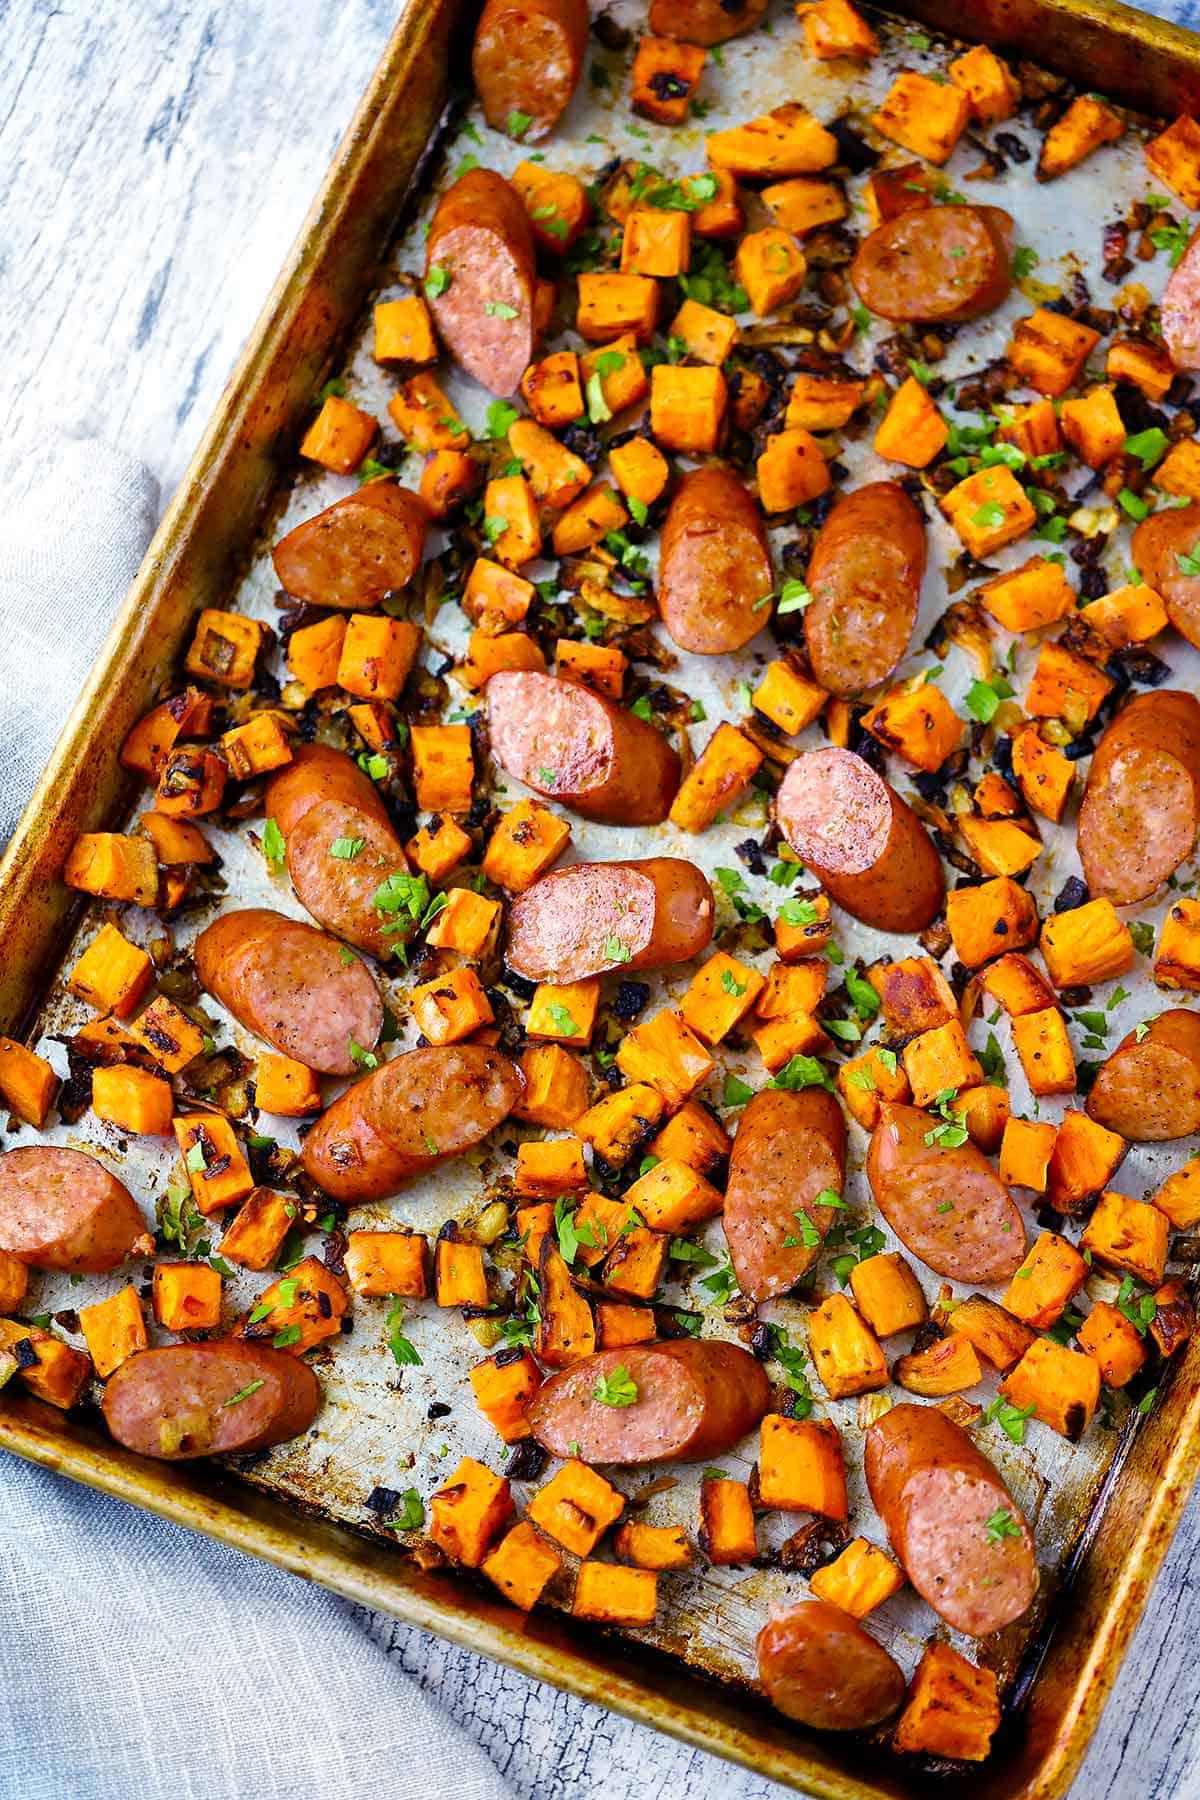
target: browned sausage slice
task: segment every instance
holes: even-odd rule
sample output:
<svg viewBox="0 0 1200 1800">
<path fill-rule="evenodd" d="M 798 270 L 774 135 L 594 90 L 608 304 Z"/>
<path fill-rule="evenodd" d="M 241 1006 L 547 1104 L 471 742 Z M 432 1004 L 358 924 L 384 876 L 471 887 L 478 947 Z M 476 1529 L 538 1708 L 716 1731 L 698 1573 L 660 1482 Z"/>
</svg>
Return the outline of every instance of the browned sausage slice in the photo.
<svg viewBox="0 0 1200 1800">
<path fill-rule="evenodd" d="M 104 1418 L 115 1440 L 139 1454 L 172 1461 L 265 1448 L 297 1436 L 312 1424 L 322 1401 L 320 1384 L 309 1365 L 282 1351 L 237 1340 L 223 1339 L 179 1344 L 143 1351 L 124 1362 L 107 1382 L 103 1402 Z"/>
<path fill-rule="evenodd" d="M 1126 1036 L 1100 1067 L 1085 1106 L 1090 1117 L 1135 1142 L 1166 1141 L 1200 1132 L 1200 1015 L 1185 1008 L 1173 1008 L 1159 1015 L 1146 1031 L 1142 1025 Z"/>
<path fill-rule="evenodd" d="M 1012 216 L 1000 208 L 953 204 L 902 213 L 880 225 L 862 241 L 850 266 L 850 278 L 868 310 L 890 320 L 913 323 L 959 322 L 977 318 L 997 308 L 1007 296 L 1012 282 Z"/>
<path fill-rule="evenodd" d="M 421 561 L 429 516 L 420 498 L 392 480 L 372 481 L 295 527 L 276 544 L 271 555 L 279 580 L 289 595 L 322 607 L 363 611 L 378 606 L 386 594 L 408 585 Z"/>
<path fill-rule="evenodd" d="M 806 642 L 814 673 L 821 687 L 843 696 L 859 693 L 885 679 L 906 653 L 916 620 L 926 555 L 924 522 L 916 505 L 896 482 L 876 482 L 852 491 L 837 502 L 819 533 L 809 563 L 806 582 L 813 598 L 804 615 Z"/>
<path fill-rule="evenodd" d="M 320 745 L 300 746 L 292 762 L 271 778 L 266 791 L 266 811 L 284 834 L 287 866 L 297 895 L 306 910 L 332 933 L 383 959 L 391 955 L 398 941 L 411 934 L 415 924 L 406 908 L 392 908 L 385 893 L 382 906 L 376 902 L 390 877 L 408 874 L 406 854 L 373 783 L 346 754 Z M 352 856 L 344 854 L 347 845 L 359 845 Z"/>
<path fill-rule="evenodd" d="M 1192 235 L 1180 261 L 1170 276 L 1161 300 L 1161 321 L 1164 341 L 1172 361 L 1179 370 L 1200 370 L 1200 227 Z"/>
<path fill-rule="evenodd" d="M 660 823 L 666 816 L 680 780 L 680 760 L 655 727 L 577 683 L 539 672 L 503 672 L 493 675 L 486 688 L 491 750 L 502 767 L 538 794 L 555 799 L 586 817 L 615 824 L 644 825 Z"/>
<path fill-rule="evenodd" d="M 126 1187 L 94 1158 L 79 1150 L 47 1145 L 27 1145 L 0 1153 L 0 1248 L 33 1268 L 77 1272 L 104 1272 L 114 1268 L 149 1242 L 141 1213 Z"/>
<path fill-rule="evenodd" d="M 1192 645 L 1200 647 L 1200 572 L 1200 517 L 1200 503 L 1193 502 L 1179 509 L 1164 509 L 1154 512 L 1136 527 L 1131 538 L 1132 559 L 1141 578 L 1160 594 L 1172 625 Z M 1181 568 L 1181 559 L 1188 565 Z"/>
<path fill-rule="evenodd" d="M 813 1597 L 769 1619 L 757 1637 L 758 1676 L 769 1700 L 781 1713 L 816 1730 L 837 1731 L 868 1729 L 894 1713 L 905 1699 L 905 1675 L 891 1656 L 852 1616 L 828 1602 Z"/>
<path fill-rule="evenodd" d="M 658 597 L 663 620 L 673 640 L 684 650 L 711 656 L 742 648 L 768 621 L 773 578 L 768 542 L 761 517 L 747 489 L 729 469 L 714 464 L 683 475 L 671 502 L 661 536 Z"/>
<path fill-rule="evenodd" d="M 193 947 L 199 981 L 244 1025 L 285 1054 L 321 1073 L 349 1075 L 357 1069 L 350 1044 L 372 1051 L 383 1024 L 383 1003 L 368 968 L 315 928 L 264 908 L 226 913 L 203 931 Z"/>
<path fill-rule="evenodd" d="M 536 276 L 531 230 L 524 205 L 507 180 L 492 171 L 476 167 L 459 178 L 439 201 L 426 241 L 426 291 L 437 328 L 453 359 L 495 395 L 512 395 L 532 357 L 534 342 L 534 295 Z"/>
<path fill-rule="evenodd" d="M 1078 820 L 1078 845 L 1085 878 L 1093 896 L 1105 896 L 1121 907 L 1147 898 L 1191 855 L 1200 823 L 1200 705 L 1192 695 L 1178 690 L 1162 690 L 1137 696 L 1120 712 L 1100 738 L 1090 769 Z"/>
<path fill-rule="evenodd" d="M 696 865 L 680 858 L 652 858 L 637 862 L 579 863 L 545 876 L 511 904 L 506 962 L 519 974 L 534 981 L 575 982 L 616 968 L 628 972 L 686 961 L 700 953 L 711 941 L 714 909 L 711 886 Z"/>
<path fill-rule="evenodd" d="M 1023 1260 L 1026 1239 L 1021 1215 L 1010 1194 L 982 1152 L 972 1142 L 953 1147 L 926 1141 L 939 1124 L 935 1117 L 916 1107 L 884 1103 L 869 1147 L 866 1170 L 879 1209 L 904 1245 L 930 1268 L 947 1278 L 986 1285 L 1010 1278 Z"/>
<path fill-rule="evenodd" d="M 885 932 L 912 933 L 925 929 L 941 908 L 945 892 L 944 872 L 933 843 L 913 811 L 860 756 L 848 750 L 829 748 L 802 753 L 791 765 L 776 795 L 775 814 L 780 831 L 804 864 L 820 878 L 831 898 L 855 917 Z"/>
<path fill-rule="evenodd" d="M 953 1627 L 975 1637 L 991 1634 L 1026 1614 L 1039 1586 L 1035 1545 L 1027 1523 L 998 1471 L 964 1431 L 937 1407 L 900 1403 L 870 1426 L 866 1438 L 865 1467 L 870 1496 L 887 1530 L 892 1545 L 914 1588 Z"/>
<path fill-rule="evenodd" d="M 472 75 L 489 125 L 495 130 L 519 136 L 524 143 L 539 141 L 551 131 L 570 102 L 579 81 L 588 35 L 589 18 L 586 0 L 487 0 L 476 29 L 472 57 Z M 514 113 L 531 121 L 521 132 L 508 122 Z"/>
<path fill-rule="evenodd" d="M 828 1190 L 840 1196 L 845 1179 L 846 1122 L 836 1098 L 820 1088 L 797 1091 L 765 1089 L 755 1095 L 743 1113 L 732 1150 L 723 1218 L 725 1233 L 739 1288 L 749 1298 L 759 1302 L 785 1293 L 806 1273 L 820 1253 L 820 1244 L 805 1247 L 800 1216 L 802 1212 L 823 1239 L 837 1213 L 835 1207 L 815 1205 L 818 1195 Z"/>
<path fill-rule="evenodd" d="M 709 47 L 721 44 L 750 29 L 766 12 L 767 0 L 650 0 L 649 27 L 651 34 Z"/>
<path fill-rule="evenodd" d="M 583 1357 L 545 1381 L 528 1408 L 534 1438 L 555 1457 L 577 1456 L 586 1462 L 627 1464 L 701 1460 L 727 1451 L 759 1423 L 769 1405 L 770 1385 L 760 1363 L 740 1346 L 715 1339 L 683 1340 L 631 1346 Z M 602 1378 L 611 1378 L 622 1367 L 638 1391 L 630 1405 L 612 1406 L 596 1398 L 595 1390 Z"/>
<path fill-rule="evenodd" d="M 381 1198 L 396 1192 L 405 1181 L 480 1143 L 508 1115 L 524 1090 L 521 1072 L 506 1056 L 488 1046 L 464 1044 L 420 1048 L 400 1055 L 346 1091 L 322 1115 L 305 1140 L 301 1159 L 308 1174 L 330 1196 L 352 1202 Z"/>
</svg>

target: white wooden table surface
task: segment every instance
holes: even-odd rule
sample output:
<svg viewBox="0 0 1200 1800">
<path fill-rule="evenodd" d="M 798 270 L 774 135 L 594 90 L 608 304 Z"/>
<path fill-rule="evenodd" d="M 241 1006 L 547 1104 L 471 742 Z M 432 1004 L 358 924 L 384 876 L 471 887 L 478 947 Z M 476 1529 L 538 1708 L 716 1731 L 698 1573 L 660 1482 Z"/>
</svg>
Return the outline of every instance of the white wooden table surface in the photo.
<svg viewBox="0 0 1200 1800">
<path fill-rule="evenodd" d="M 35 456 L 46 424 L 111 440 L 146 461 L 170 495 L 284 256 L 393 23 L 392 0 L 31 0 L 0 0 L 0 432 Z M 667 1800 L 764 1800 L 782 1790 L 384 1619 L 365 1621 L 400 1665 L 449 1706 L 488 1749 L 523 1800 Z M 1200 1551 L 1199 1499 L 1183 1524 L 1075 1791 L 1075 1800 L 1193 1800 L 1200 1795 L 1200 1580 L 1191 1564 Z"/>
</svg>

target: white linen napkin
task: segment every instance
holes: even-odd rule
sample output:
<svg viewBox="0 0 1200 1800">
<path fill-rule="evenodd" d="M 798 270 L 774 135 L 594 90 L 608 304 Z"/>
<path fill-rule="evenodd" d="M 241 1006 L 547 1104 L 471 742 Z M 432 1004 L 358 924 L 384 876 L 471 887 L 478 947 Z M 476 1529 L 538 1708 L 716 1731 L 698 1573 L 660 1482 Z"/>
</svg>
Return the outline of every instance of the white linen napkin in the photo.
<svg viewBox="0 0 1200 1800">
<path fill-rule="evenodd" d="M 302 1580 L 9 1456 L 0 1458 L 0 1796 L 34 1800 L 290 1800 L 300 1795 L 341 1800 L 378 1790 L 403 1800 L 510 1800 L 511 1791 L 486 1755 L 359 1624 L 354 1608 Z M 42 441 L 36 457 L 19 456 L 0 476 L 0 843 L 10 835 L 145 551 L 155 520 L 159 488 L 148 470 L 97 441 Z"/>
</svg>

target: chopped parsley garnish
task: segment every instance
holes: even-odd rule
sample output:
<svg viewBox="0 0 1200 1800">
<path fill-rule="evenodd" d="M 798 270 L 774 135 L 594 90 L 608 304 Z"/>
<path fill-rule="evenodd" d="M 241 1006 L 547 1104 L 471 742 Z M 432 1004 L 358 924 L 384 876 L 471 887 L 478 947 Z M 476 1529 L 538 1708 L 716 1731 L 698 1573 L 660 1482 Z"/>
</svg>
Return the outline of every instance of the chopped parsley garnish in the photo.
<svg viewBox="0 0 1200 1800">
<path fill-rule="evenodd" d="M 533 121 L 531 115 L 513 108 L 508 114 L 505 127 L 506 133 L 511 137 L 518 140 L 522 139 Z"/>
<path fill-rule="evenodd" d="M 277 871 L 284 862 L 286 846 L 283 835 L 276 821 L 272 818 L 268 818 L 265 823 L 261 840 L 262 851 L 273 871 Z"/>
<path fill-rule="evenodd" d="M 352 1035 L 349 1042 L 349 1053 L 351 1061 L 357 1066 L 369 1071 L 373 1071 L 379 1067 L 379 1058 L 374 1052 L 367 1050 L 356 1042 Z"/>
<path fill-rule="evenodd" d="M 753 1098 L 755 1090 L 735 1075 L 727 1074 L 724 1081 L 723 1094 L 723 1105 L 730 1107 L 743 1105 Z"/>
<path fill-rule="evenodd" d="M 601 1374 L 593 1389 L 593 1398 L 599 1403 L 608 1407 L 623 1408 L 634 1404 L 638 1397 L 638 1387 L 630 1376 L 626 1366 L 618 1364 L 610 1374 Z"/>
<path fill-rule="evenodd" d="M 1022 1535 L 1020 1527 L 1010 1511 L 1005 1508 L 1000 1508 L 992 1513 L 985 1523 L 985 1538 L 988 1543 L 998 1543 L 1005 1538 L 1018 1538 Z"/>
<path fill-rule="evenodd" d="M 425 292 L 428 298 L 435 299 L 441 296 L 449 287 L 451 278 L 447 270 L 443 266 L 433 265 L 426 278 L 424 285 Z"/>
<path fill-rule="evenodd" d="M 353 860 L 359 855 L 365 847 L 365 838 L 356 838 L 338 837 L 330 845 L 330 855 L 339 860 Z"/>
<path fill-rule="evenodd" d="M 386 1341 L 396 1363 L 402 1366 L 421 1366 L 422 1359 L 411 1341 L 403 1335 L 404 1309 L 403 1301 L 398 1298 L 393 1300 L 385 1321 Z"/>
<path fill-rule="evenodd" d="M 264 1380 L 260 1378 L 251 1383 L 222 1403 L 223 1408 L 233 1407 L 243 1402 L 261 1389 L 264 1385 Z"/>
</svg>

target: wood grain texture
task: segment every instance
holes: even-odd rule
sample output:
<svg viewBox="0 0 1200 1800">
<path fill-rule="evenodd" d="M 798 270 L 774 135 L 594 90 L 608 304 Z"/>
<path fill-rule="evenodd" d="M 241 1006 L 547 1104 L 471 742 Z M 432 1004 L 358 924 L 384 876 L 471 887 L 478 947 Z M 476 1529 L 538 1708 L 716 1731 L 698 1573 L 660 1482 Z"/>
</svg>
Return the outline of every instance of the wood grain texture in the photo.
<svg viewBox="0 0 1200 1800">
<path fill-rule="evenodd" d="M 391 27 L 391 0 L 251 0 L 101 0 L 68 9 L 46 0 L 0 0 L 0 386 L 7 441 L 23 440 L 35 455 L 39 431 L 50 421 L 78 435 L 101 435 L 145 459 L 167 494 L 178 480 Z M 388 1620 L 362 1620 L 403 1669 L 463 1719 L 524 1800 L 642 1799 L 763 1800 L 780 1789 Z M 1102 1792 L 1111 1800 L 1193 1800 L 1200 1792 L 1200 1731 L 1193 1698 L 1200 1687 L 1200 1587 L 1191 1565 L 1200 1551 L 1200 1502 L 1192 1503 L 1075 1792 L 1077 1800 Z"/>
</svg>

